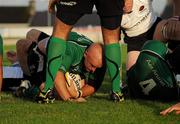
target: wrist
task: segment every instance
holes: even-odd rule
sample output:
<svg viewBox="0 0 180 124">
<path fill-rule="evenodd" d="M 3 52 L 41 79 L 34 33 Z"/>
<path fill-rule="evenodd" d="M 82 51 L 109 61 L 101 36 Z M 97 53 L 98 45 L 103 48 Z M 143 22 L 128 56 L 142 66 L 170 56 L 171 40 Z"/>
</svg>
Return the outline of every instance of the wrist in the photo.
<svg viewBox="0 0 180 124">
<path fill-rule="evenodd" d="M 78 90 L 78 94 L 77 98 L 83 97 L 82 96 L 82 90 Z"/>
</svg>

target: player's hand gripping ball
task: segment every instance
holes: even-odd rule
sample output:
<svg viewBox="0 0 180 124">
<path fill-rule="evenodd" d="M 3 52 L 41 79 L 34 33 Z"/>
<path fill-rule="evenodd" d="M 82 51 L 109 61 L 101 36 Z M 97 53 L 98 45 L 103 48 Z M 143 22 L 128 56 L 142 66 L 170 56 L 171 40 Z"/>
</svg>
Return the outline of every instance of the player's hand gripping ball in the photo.
<svg viewBox="0 0 180 124">
<path fill-rule="evenodd" d="M 75 74 L 67 72 L 65 74 L 66 81 L 66 85 L 68 90 L 70 94 L 73 98 L 80 98 L 82 96 L 82 92 L 81 89 L 85 84 L 83 80 L 81 78 L 79 74 Z"/>
</svg>

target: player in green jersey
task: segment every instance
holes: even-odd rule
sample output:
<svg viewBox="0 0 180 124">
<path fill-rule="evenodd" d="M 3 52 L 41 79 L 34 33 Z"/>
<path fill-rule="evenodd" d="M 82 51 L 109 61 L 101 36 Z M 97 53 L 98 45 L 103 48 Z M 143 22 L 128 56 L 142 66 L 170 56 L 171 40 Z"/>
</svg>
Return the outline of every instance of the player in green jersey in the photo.
<svg viewBox="0 0 180 124">
<path fill-rule="evenodd" d="M 180 45 L 177 45 L 175 49 L 168 51 L 168 47 L 163 42 L 155 40 L 151 40 L 151 41 L 146 42 L 142 48 L 139 56 L 137 60 L 137 61 L 128 72 L 128 84 L 130 91 L 131 96 L 135 98 L 152 99 L 166 101 L 174 100 L 178 99 L 180 94 L 179 91 L 179 87 L 177 83 L 176 76 L 178 74 L 180 74 L 180 68 L 178 63 L 180 62 Z"/>
<path fill-rule="evenodd" d="M 98 43 L 94 43 L 86 37 L 78 34 L 74 32 L 71 32 L 68 38 L 65 55 L 67 55 L 62 59 L 62 63 L 58 69 L 58 72 L 55 78 L 53 86 L 54 86 L 56 90 L 58 95 L 61 99 L 66 100 L 70 100 L 75 98 L 84 97 L 91 95 L 96 91 L 97 91 L 101 84 L 103 80 L 105 74 L 106 68 L 104 62 L 103 53 L 103 49 L 102 45 Z M 27 33 L 27 39 L 23 40 L 19 40 L 17 43 L 17 56 L 23 71 L 25 75 L 31 77 L 31 82 L 34 83 L 43 90 L 44 86 L 42 82 L 45 82 L 45 72 L 47 71 L 51 74 L 50 70 L 46 70 L 46 54 L 48 50 L 48 43 L 50 36 L 38 30 L 33 29 Z M 68 76 L 73 77 L 70 73 L 80 75 L 81 79 L 86 83 L 73 97 L 69 90 L 69 86 L 67 89 Z M 52 94 L 53 90 L 50 92 L 46 92 L 49 93 L 45 96 L 49 96 L 48 100 L 41 97 L 37 97 L 37 101 L 46 102 L 53 100 Z M 69 75 L 65 73 L 69 71 Z M 40 94 L 44 94 L 41 91 Z M 69 82 L 69 84 L 71 83 L 73 82 Z M 37 95 L 40 96 L 42 95 Z"/>
</svg>

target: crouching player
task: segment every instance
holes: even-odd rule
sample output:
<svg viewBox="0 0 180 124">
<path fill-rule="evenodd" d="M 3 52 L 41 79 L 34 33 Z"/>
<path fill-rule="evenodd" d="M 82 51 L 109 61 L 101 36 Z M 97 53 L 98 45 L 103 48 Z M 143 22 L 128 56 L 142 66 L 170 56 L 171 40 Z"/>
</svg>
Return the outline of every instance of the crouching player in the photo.
<svg viewBox="0 0 180 124">
<path fill-rule="evenodd" d="M 55 77 L 53 86 L 54 86 L 54 90 L 49 90 L 45 95 L 42 91 L 45 85 L 49 87 L 42 82 L 45 82 L 45 72 L 50 70 L 45 70 L 46 66 L 46 55 L 48 48 L 48 43 L 50 36 L 38 30 L 32 29 L 27 34 L 26 39 L 19 40 L 16 45 L 17 49 L 17 54 L 18 60 L 23 71 L 26 76 L 30 78 L 31 84 L 36 86 L 40 88 L 40 92 L 36 96 L 36 102 L 53 102 L 55 98 L 54 95 L 55 91 L 59 97 L 63 100 L 67 101 L 68 100 L 78 100 L 78 98 L 84 98 L 93 94 L 98 90 L 104 78 L 105 73 L 106 69 L 104 62 L 103 53 L 103 49 L 102 45 L 98 43 L 94 43 L 86 37 L 78 34 L 74 32 L 71 32 L 68 38 L 67 47 L 62 63 L 59 68 L 57 75 Z"/>
<path fill-rule="evenodd" d="M 179 90 L 179 86 L 176 79 L 176 75 L 180 73 L 180 65 L 179 67 L 180 59 L 180 45 L 177 45 L 174 49 L 169 51 L 167 45 L 162 42 L 156 40 L 152 40 L 145 43 L 136 62 L 128 72 L 128 84 L 130 91 L 131 96 L 135 98 L 139 98 L 155 100 L 167 101 L 176 100 L 178 99 L 180 94 Z"/>
</svg>

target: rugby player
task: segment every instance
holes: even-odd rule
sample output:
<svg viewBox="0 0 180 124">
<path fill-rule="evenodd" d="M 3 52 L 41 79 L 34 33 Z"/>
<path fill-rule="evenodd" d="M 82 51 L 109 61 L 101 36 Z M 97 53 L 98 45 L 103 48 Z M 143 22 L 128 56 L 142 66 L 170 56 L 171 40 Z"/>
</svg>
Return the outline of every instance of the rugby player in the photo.
<svg viewBox="0 0 180 124">
<path fill-rule="evenodd" d="M 53 30 L 52 37 L 50 40 L 51 41 L 49 46 L 48 57 L 47 62 L 49 67 L 52 71 L 53 72 L 53 76 L 51 76 L 47 71 L 46 82 L 47 82 L 44 91 L 46 91 L 53 86 L 53 84 L 54 78 L 58 70 L 57 71 L 58 66 L 60 63 L 61 58 L 54 59 L 52 63 L 50 65 L 49 61 L 54 57 L 57 56 L 56 53 L 57 49 L 59 55 L 61 52 L 61 56 L 64 56 L 65 51 L 66 47 L 66 41 L 69 33 L 73 27 L 73 26 L 83 15 L 91 13 L 94 6 L 95 4 L 96 9 L 101 21 L 102 32 L 104 44 L 105 44 L 105 53 L 107 66 L 111 80 L 112 84 L 111 100 L 116 101 L 123 101 L 123 95 L 121 92 L 120 83 L 121 85 L 120 74 L 120 69 L 121 61 L 120 57 L 121 57 L 119 41 L 120 39 L 119 32 L 120 34 L 120 28 L 121 20 L 123 12 L 123 8 L 124 6 L 124 11 L 128 12 L 131 11 L 132 0 L 78 0 L 80 1 L 74 0 L 49 0 L 49 11 L 52 13 L 56 13 L 55 22 Z M 57 12 L 55 12 L 55 5 L 57 9 Z"/>
<path fill-rule="evenodd" d="M 141 49 L 144 44 L 147 40 L 152 40 L 152 39 L 156 40 L 160 40 L 164 42 L 166 42 L 169 40 L 180 40 L 180 35 L 179 37 L 180 29 L 180 23 L 178 13 L 179 8 L 177 7 L 173 17 L 168 19 L 160 19 L 162 18 L 156 16 L 153 10 L 152 4 L 153 0 L 133 0 L 133 3 L 132 12 L 128 14 L 123 14 L 121 25 L 123 31 L 125 36 L 124 39 L 125 43 L 127 43 L 128 47 L 128 51 L 127 70 L 129 70 L 130 69 L 132 65 L 134 65 L 137 59 Z M 175 4 L 178 5 L 178 3 Z"/>
<path fill-rule="evenodd" d="M 85 97 L 91 95 L 98 90 L 103 80 L 106 71 L 106 67 L 103 60 L 103 49 L 102 45 L 98 43 L 94 43 L 86 37 L 78 34 L 74 32 L 71 32 L 68 39 L 66 53 L 65 51 L 66 57 L 63 57 L 61 66 L 58 68 L 58 72 L 55 78 L 54 85 L 54 90 L 50 90 L 50 92 L 45 92 L 48 99 L 40 97 L 36 93 L 36 101 L 39 102 L 46 102 L 46 103 L 54 101 L 54 91 L 55 90 L 60 98 L 65 101 Z M 49 41 L 50 36 L 38 30 L 32 29 L 27 34 L 26 39 L 22 39 L 18 41 L 16 45 L 17 49 L 17 57 L 20 65 L 25 76 L 31 83 L 31 85 L 37 86 L 36 89 L 40 89 L 40 92 L 38 94 L 44 94 L 43 89 L 44 89 L 46 66 L 46 54 L 48 49 Z M 74 83 L 78 83 L 72 81 L 73 75 L 78 79 L 73 79 L 78 82 L 84 84 L 78 89 L 73 89 L 70 85 L 74 86 Z M 73 92 L 72 89 L 76 91 L 78 92 Z"/>
<path fill-rule="evenodd" d="M 180 59 L 180 45 L 178 45 L 173 49 L 169 50 L 166 44 L 160 41 L 156 40 L 151 40 L 147 42 L 146 42 L 142 48 L 139 56 L 136 62 L 130 69 L 128 72 L 127 80 L 129 89 L 130 89 L 130 93 L 133 98 L 138 98 L 154 100 L 169 101 L 178 100 L 180 96 L 179 82 L 176 77 L 178 77 L 176 75 L 180 74 L 180 65 L 179 67 Z"/>
</svg>

